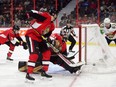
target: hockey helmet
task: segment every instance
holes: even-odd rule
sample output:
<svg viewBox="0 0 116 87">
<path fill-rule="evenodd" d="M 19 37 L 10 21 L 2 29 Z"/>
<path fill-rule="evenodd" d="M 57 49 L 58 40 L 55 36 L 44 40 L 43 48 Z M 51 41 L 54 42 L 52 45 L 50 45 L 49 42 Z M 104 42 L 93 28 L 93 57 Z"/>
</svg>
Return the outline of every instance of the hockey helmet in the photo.
<svg viewBox="0 0 116 87">
<path fill-rule="evenodd" d="M 50 15 L 55 16 L 53 15 L 57 14 L 57 11 L 55 10 L 51 10 L 49 11 Z"/>
<path fill-rule="evenodd" d="M 63 40 L 61 36 L 60 35 L 60 34 L 55 33 L 51 35 L 50 38 L 52 40 L 52 44 L 58 49 L 61 50 L 62 49 L 61 45 L 62 47 L 62 40 Z"/>
<path fill-rule="evenodd" d="M 19 26 L 15 25 L 13 26 L 13 30 L 15 30 L 19 31 L 20 30 Z"/>
<path fill-rule="evenodd" d="M 49 10 L 49 14 L 53 17 L 53 20 L 51 21 L 55 21 L 57 17 L 57 11 L 55 10 L 51 10 L 50 12 Z"/>
<path fill-rule="evenodd" d="M 110 23 L 110 19 L 109 18 L 105 18 L 104 20 L 104 24 L 106 24 Z"/>
</svg>

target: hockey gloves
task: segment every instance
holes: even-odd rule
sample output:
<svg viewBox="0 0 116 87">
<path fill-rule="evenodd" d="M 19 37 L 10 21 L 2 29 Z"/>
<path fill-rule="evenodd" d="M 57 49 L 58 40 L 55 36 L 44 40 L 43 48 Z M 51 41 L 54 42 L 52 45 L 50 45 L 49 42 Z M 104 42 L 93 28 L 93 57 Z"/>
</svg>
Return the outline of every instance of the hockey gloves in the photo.
<svg viewBox="0 0 116 87">
<path fill-rule="evenodd" d="M 25 42 L 23 42 L 22 45 L 25 50 L 28 49 L 27 43 Z"/>
<path fill-rule="evenodd" d="M 19 46 L 20 44 L 21 43 L 17 42 L 16 41 L 15 46 Z"/>
</svg>

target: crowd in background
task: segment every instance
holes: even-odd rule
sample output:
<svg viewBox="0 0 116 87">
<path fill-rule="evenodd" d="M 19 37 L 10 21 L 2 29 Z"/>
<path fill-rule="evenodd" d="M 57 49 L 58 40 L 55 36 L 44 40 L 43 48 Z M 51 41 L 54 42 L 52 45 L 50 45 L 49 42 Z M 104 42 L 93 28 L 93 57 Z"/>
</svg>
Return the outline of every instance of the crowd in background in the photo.
<svg viewBox="0 0 116 87">
<path fill-rule="evenodd" d="M 0 27 L 7 27 L 11 26 L 12 23 L 11 23 L 13 20 L 14 24 L 18 25 L 22 27 L 27 27 L 28 25 L 27 26 L 26 22 L 22 16 L 22 15 L 26 14 L 24 13 L 33 9 L 39 10 L 42 9 L 46 9 L 50 11 L 51 10 L 55 10 L 56 8 L 55 9 L 56 5 L 55 7 L 56 0 L 35 0 L 35 2 L 35 3 L 33 2 L 34 0 L 14 0 L 13 1 L 13 6 L 12 3 L 11 1 L 13 0 L 11 0 L 0 0 Z M 57 11 L 59 11 L 67 5 L 71 0 L 58 0 L 58 6 Z M 12 9 L 12 6 L 14 7 Z M 13 19 L 12 17 L 13 14 Z"/>
<path fill-rule="evenodd" d="M 78 10 L 79 8 L 78 13 L 78 23 L 83 24 L 98 23 L 98 17 L 97 19 L 98 15 L 98 10 L 97 8 L 98 4 L 98 0 L 80 0 L 78 6 Z M 103 22 L 104 18 L 108 17 L 110 18 L 112 22 L 116 22 L 116 4 L 115 0 L 100 0 L 100 22 Z M 75 26 L 77 21 L 76 22 L 77 17 L 76 19 L 77 15 L 76 17 L 77 13 L 75 12 L 77 12 L 77 8 L 75 7 L 73 11 L 68 15 L 64 12 L 61 18 L 61 20 L 59 24 L 60 27 L 64 26 L 65 25 L 66 25 L 67 20 L 70 20 L 72 25 Z"/>
<path fill-rule="evenodd" d="M 13 20 L 13 23 L 19 25 L 21 27 L 26 27 L 28 26 L 22 16 L 26 12 L 32 9 L 40 10 L 41 9 L 46 9 L 50 11 L 51 10 L 55 10 L 56 4 L 56 0 L 35 0 L 36 2 L 35 1 L 35 6 L 34 8 L 34 4 L 33 0 L 13 0 L 13 4 L 12 6 L 11 0 L 0 0 L 0 27 L 10 27 L 12 23 L 11 23 Z M 79 0 L 79 2 L 78 6 L 79 10 L 78 15 L 79 13 L 78 19 L 79 21 L 77 22 L 82 23 L 97 23 L 97 0 Z M 116 22 L 116 5 L 115 0 L 100 0 L 100 21 L 101 21 L 106 17 L 110 17 L 112 22 Z M 65 25 L 67 20 L 70 20 L 73 26 L 74 25 L 75 27 L 76 23 L 76 19 L 77 15 L 76 10 L 78 9 L 75 7 L 73 11 L 68 15 L 64 12 L 62 18 L 61 16 L 61 21 L 59 23 L 59 27 L 61 27 Z M 58 0 L 58 5 L 57 3 L 58 7 L 58 12 L 68 4 L 71 0 Z M 12 16 L 13 14 L 13 18 L 12 20 Z M 12 8 L 13 5 L 13 10 Z"/>
</svg>

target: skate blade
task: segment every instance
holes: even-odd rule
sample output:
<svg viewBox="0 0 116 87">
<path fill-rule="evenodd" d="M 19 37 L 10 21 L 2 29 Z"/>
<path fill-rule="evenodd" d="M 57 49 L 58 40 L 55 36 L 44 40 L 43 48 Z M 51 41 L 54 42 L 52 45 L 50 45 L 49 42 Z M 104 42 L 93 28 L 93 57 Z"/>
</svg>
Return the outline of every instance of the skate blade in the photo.
<svg viewBox="0 0 116 87">
<path fill-rule="evenodd" d="M 41 80 L 46 80 L 51 81 L 52 79 L 53 78 L 41 77 Z"/>
<path fill-rule="evenodd" d="M 30 80 L 26 79 L 25 82 L 26 83 L 34 84 L 35 80 Z"/>
</svg>

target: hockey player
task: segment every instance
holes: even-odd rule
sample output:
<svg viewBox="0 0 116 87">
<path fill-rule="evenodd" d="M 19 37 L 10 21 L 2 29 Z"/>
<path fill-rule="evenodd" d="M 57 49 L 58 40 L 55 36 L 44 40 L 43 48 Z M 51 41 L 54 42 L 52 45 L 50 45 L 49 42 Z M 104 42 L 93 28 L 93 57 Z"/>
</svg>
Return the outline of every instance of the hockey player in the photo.
<svg viewBox="0 0 116 87">
<path fill-rule="evenodd" d="M 100 26 L 101 27 L 103 32 L 105 35 L 105 37 L 107 41 L 108 45 L 113 41 L 114 41 L 116 45 L 116 23 L 111 23 L 110 19 L 109 18 L 105 18 L 104 21 Z"/>
<path fill-rule="evenodd" d="M 66 60 L 70 59 L 68 60 L 73 64 L 76 64 L 70 60 L 75 58 L 73 57 L 69 59 L 69 58 L 66 57 L 67 53 L 67 50 L 66 43 L 63 39 L 61 35 L 57 33 L 53 33 L 55 34 L 51 34 L 49 39 L 48 40 L 49 43 L 53 45 L 53 47 L 52 47 L 48 45 L 49 48 L 51 53 L 50 62 L 54 63 L 52 64 L 57 64 L 67 70 L 71 73 L 76 73 L 79 69 L 80 71 L 81 67 L 83 64 L 78 65 L 80 64 L 78 64 L 73 67 L 66 63 L 62 58 L 57 55 L 58 52 L 59 54 L 59 52 L 63 55 L 65 55 L 65 60 Z M 25 72 L 27 68 L 26 61 L 19 61 L 19 67 L 18 65 L 19 71 Z M 39 73 L 37 72 L 41 69 L 41 65 L 37 62 L 34 68 L 33 73 Z M 39 61 L 38 59 L 37 61 Z M 54 49 L 55 48 L 57 49 Z"/>
<path fill-rule="evenodd" d="M 51 58 L 50 58 L 50 62 L 52 62 L 53 64 L 57 64 L 63 67 L 64 68 L 69 71 L 70 73 L 76 73 L 79 70 L 79 71 L 82 65 L 76 66 L 74 67 L 69 66 L 65 61 L 62 60 L 54 51 L 54 50 L 51 50 Z M 67 48 L 66 48 L 66 42 L 63 40 L 62 36 L 59 34 L 58 33 L 55 33 L 50 36 L 50 39 L 51 39 L 51 43 L 54 47 L 59 50 L 60 53 L 62 53 L 63 55 L 67 55 Z M 73 62 L 69 60 L 70 62 Z M 66 57 L 66 56 L 65 57 Z M 74 57 L 73 57 L 74 58 Z M 67 59 L 68 60 L 68 59 Z"/>
<path fill-rule="evenodd" d="M 31 75 L 35 66 L 35 63 L 37 62 L 38 58 L 41 65 L 42 63 L 41 76 L 43 77 L 52 78 L 52 76 L 47 74 L 46 72 L 48 69 L 50 58 L 51 53 L 47 46 L 46 42 L 43 37 L 43 36 L 47 38 L 50 36 L 55 27 L 54 28 L 54 24 L 53 22 L 56 18 L 56 14 L 52 12 L 51 15 L 47 12 L 42 12 L 34 10 L 30 10 L 32 11 L 28 12 L 28 18 L 29 18 L 33 19 L 31 21 L 31 25 L 30 23 L 31 28 L 27 31 L 26 36 L 26 40 L 28 44 L 29 48 L 30 55 L 29 58 L 28 63 L 28 67 L 26 77 L 27 80 L 33 81 L 36 79 L 31 76 Z"/>
<path fill-rule="evenodd" d="M 71 24 L 70 21 L 67 21 L 67 25 L 62 28 L 60 32 L 60 34 L 66 42 L 67 40 L 71 42 L 71 45 L 69 47 L 69 52 L 76 52 L 72 50 L 76 43 L 76 41 L 74 37 L 76 37 L 77 39 L 77 37 Z"/>
<path fill-rule="evenodd" d="M 15 48 L 15 46 L 17 46 L 22 45 L 24 49 L 27 49 L 28 48 L 26 42 L 25 43 L 21 37 L 20 38 L 19 32 L 20 28 L 16 25 L 14 25 L 13 28 L 7 30 L 1 33 L 0 34 L 0 42 L 1 46 L 3 44 L 5 44 L 9 46 L 9 50 L 7 54 L 7 60 L 13 61 L 13 59 L 11 57 L 13 52 Z"/>
</svg>

